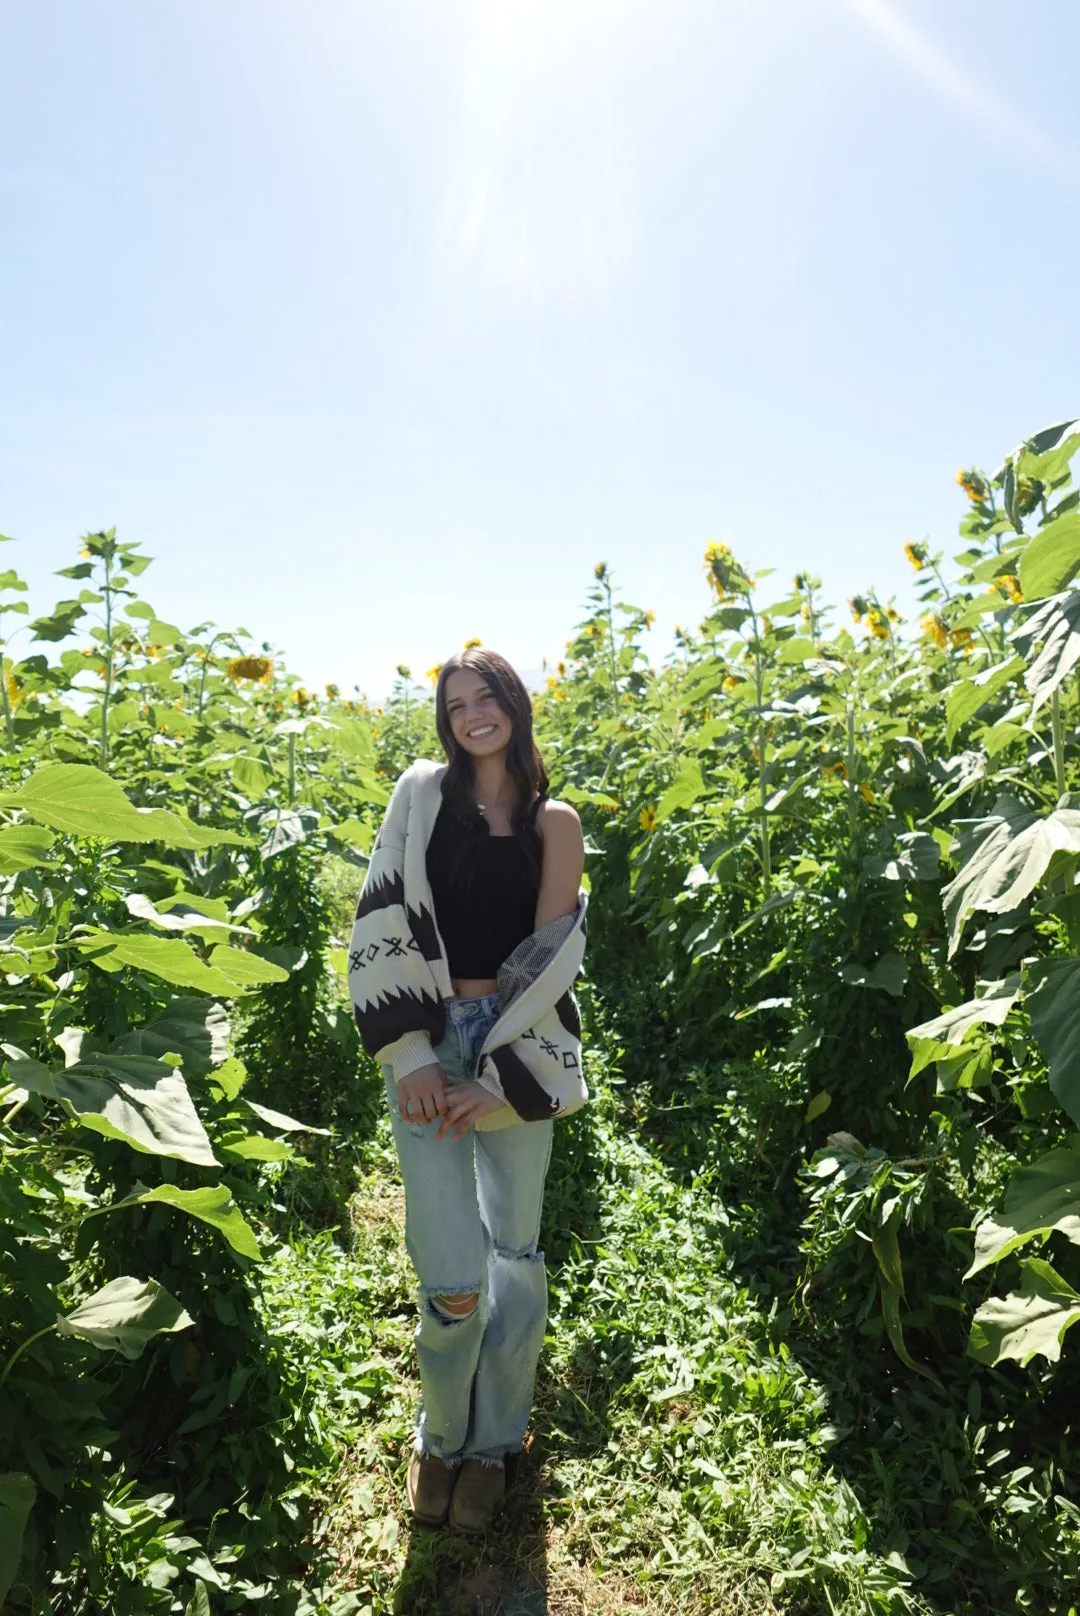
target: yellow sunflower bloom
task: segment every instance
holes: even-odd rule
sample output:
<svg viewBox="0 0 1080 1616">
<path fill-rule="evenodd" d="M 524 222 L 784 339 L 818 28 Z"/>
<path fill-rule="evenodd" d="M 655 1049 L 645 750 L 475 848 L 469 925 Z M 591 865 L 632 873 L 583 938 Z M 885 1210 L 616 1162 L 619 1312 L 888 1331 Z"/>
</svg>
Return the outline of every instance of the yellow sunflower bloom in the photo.
<svg viewBox="0 0 1080 1616">
<path fill-rule="evenodd" d="M 956 473 L 956 481 L 961 486 L 971 502 L 978 505 L 985 504 L 989 489 L 984 478 L 975 469 L 965 470 L 963 468 Z"/>
<path fill-rule="evenodd" d="M 721 541 L 711 541 L 704 552 L 703 561 L 708 583 L 720 603 L 731 597 L 748 593 L 755 585 L 726 544 Z"/>
<path fill-rule="evenodd" d="M 266 682 L 273 674 L 273 663 L 269 658 L 262 656 L 241 656 L 230 661 L 226 668 L 227 677 L 238 683 L 246 679 L 256 682 Z"/>
<path fill-rule="evenodd" d="M 904 544 L 904 553 L 909 562 L 916 571 L 924 570 L 927 560 L 927 548 L 925 544 L 909 541 Z"/>
<path fill-rule="evenodd" d="M 652 833 L 655 828 L 656 822 L 656 816 L 655 807 L 648 805 L 639 812 L 638 821 L 640 828 L 648 833 Z"/>
<path fill-rule="evenodd" d="M 945 649 L 948 645 L 949 637 L 947 626 L 939 614 L 935 613 L 926 616 L 921 620 L 924 636 L 932 641 L 941 649 Z"/>
</svg>

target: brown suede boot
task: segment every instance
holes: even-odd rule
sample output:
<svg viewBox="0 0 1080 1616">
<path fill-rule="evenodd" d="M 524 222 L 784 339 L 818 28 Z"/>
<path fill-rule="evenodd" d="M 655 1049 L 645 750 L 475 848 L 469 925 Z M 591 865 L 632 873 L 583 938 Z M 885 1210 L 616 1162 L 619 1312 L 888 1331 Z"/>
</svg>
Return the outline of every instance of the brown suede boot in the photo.
<svg viewBox="0 0 1080 1616">
<path fill-rule="evenodd" d="M 406 1495 L 414 1520 L 419 1524 L 432 1527 L 442 1526 L 446 1521 L 457 1471 L 435 1455 L 412 1452 L 409 1460 L 406 1482 Z"/>
<path fill-rule="evenodd" d="M 472 1535 L 482 1535 L 487 1531 L 492 1519 L 504 1500 L 506 1489 L 505 1464 L 492 1464 L 476 1459 L 466 1459 L 459 1469 L 450 1504 L 449 1523 L 456 1530 Z"/>
</svg>

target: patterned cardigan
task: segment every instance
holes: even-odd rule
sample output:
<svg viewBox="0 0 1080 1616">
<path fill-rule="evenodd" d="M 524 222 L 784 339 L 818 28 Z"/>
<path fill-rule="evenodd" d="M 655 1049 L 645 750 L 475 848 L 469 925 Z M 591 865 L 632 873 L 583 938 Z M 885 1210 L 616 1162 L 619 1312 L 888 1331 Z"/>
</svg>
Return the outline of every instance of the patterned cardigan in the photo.
<svg viewBox="0 0 1080 1616">
<path fill-rule="evenodd" d="M 434 1060 L 433 1049 L 445 1036 L 445 1001 L 453 992 L 444 946 L 436 925 L 433 899 L 426 872 L 426 850 L 441 804 L 445 766 L 421 759 L 401 774 L 373 848 L 348 948 L 349 986 L 364 1050 L 392 1070 L 399 1080 Z M 570 1114 L 589 1098 L 582 1074 L 580 1017 L 572 989 L 583 959 L 587 898 L 581 891 L 575 911 L 533 932 L 507 959 L 497 974 L 501 1013 L 478 1054 L 475 1080 L 505 1103 L 476 1122 L 480 1130 Z"/>
</svg>

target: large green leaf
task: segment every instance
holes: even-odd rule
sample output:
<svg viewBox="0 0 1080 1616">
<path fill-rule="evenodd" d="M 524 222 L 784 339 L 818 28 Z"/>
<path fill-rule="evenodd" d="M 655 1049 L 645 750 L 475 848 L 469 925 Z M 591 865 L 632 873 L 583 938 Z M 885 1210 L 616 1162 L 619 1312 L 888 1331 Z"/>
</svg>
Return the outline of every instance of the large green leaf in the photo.
<svg viewBox="0 0 1080 1616">
<path fill-rule="evenodd" d="M 973 677 L 962 679 L 949 690 L 946 697 L 946 739 L 950 746 L 958 730 L 967 722 L 1013 678 L 1023 671 L 1023 658 L 1015 656 L 1005 662 L 985 669 Z"/>
<path fill-rule="evenodd" d="M 232 1160 L 274 1162 L 292 1159 L 294 1153 L 292 1147 L 282 1140 L 271 1139 L 259 1134 L 249 1134 L 237 1129 L 235 1132 L 223 1135 L 218 1142 L 218 1147 L 224 1157 Z"/>
<path fill-rule="evenodd" d="M 890 1343 L 899 1358 L 909 1369 L 940 1386 L 939 1377 L 927 1366 L 919 1364 L 911 1355 L 904 1338 L 900 1309 L 900 1291 L 887 1280 L 881 1280 L 880 1285 L 883 1318 Z M 897 1249 L 897 1265 L 900 1256 Z"/>
<path fill-rule="evenodd" d="M 282 1132 L 309 1132 L 329 1137 L 333 1130 L 304 1123 L 290 1116 L 245 1098 L 243 1103 L 258 1118 L 272 1128 Z"/>
<path fill-rule="evenodd" d="M 0 829 L 0 875 L 10 875 L 26 869 L 50 865 L 48 856 L 54 838 L 49 830 L 37 826 L 20 824 L 6 826 Z"/>
<path fill-rule="evenodd" d="M 189 931 L 205 940 L 222 940 L 230 932 L 248 936 L 254 935 L 249 928 L 212 915 L 181 900 L 171 900 L 165 909 L 159 910 L 145 894 L 133 893 L 125 897 L 125 906 L 135 918 L 145 919 L 162 930 L 176 932 Z"/>
<path fill-rule="evenodd" d="M 1020 583 L 1025 598 L 1033 601 L 1056 593 L 1065 588 L 1080 570 L 1080 513 L 1074 511 L 1053 520 L 1037 532 L 1021 554 L 1019 566 Z"/>
<path fill-rule="evenodd" d="M 908 1041 L 928 1039 L 955 1045 L 961 1043 L 970 1029 L 981 1022 L 1001 1026 L 1020 991 L 1020 978 L 1017 972 L 1003 979 L 982 985 L 982 990 L 976 998 L 944 1012 L 938 1016 L 909 1030 L 906 1034 Z"/>
<path fill-rule="evenodd" d="M 367 825 L 352 816 L 329 828 L 330 834 L 334 839 L 354 848 L 365 854 L 370 852 L 375 833 L 374 827 Z M 567 795 L 564 787 L 563 796 Z"/>
<path fill-rule="evenodd" d="M 888 951 L 872 966 L 850 963 L 841 967 L 839 973 L 842 979 L 850 985 L 870 988 L 884 991 L 895 997 L 901 996 L 907 981 L 910 969 L 908 961 L 900 954 Z"/>
<path fill-rule="evenodd" d="M 259 847 L 260 858 L 268 859 L 299 845 L 306 839 L 311 821 L 297 811 L 289 809 L 275 809 L 263 815 L 258 823 L 265 836 Z"/>
<path fill-rule="evenodd" d="M 908 1078 L 909 1082 L 933 1062 L 950 1062 L 949 1075 L 959 1077 L 968 1063 L 977 1061 L 981 1053 L 980 1045 L 972 1043 L 965 1052 L 967 1060 L 954 1066 L 958 1046 L 964 1045 L 973 1029 L 982 1024 L 1001 1025 L 1019 995 L 1020 978 L 1018 973 L 999 981 L 985 984 L 979 997 L 955 1007 L 905 1033 L 912 1052 L 912 1062 Z M 939 1067 L 939 1076 L 945 1075 Z M 969 1076 L 975 1076 L 973 1068 Z"/>
<path fill-rule="evenodd" d="M 1053 485 L 1067 472 L 1070 461 L 1080 447 L 1080 419 L 1070 419 L 1041 430 L 1022 444 L 1008 459 L 1017 475 L 1036 479 Z"/>
<path fill-rule="evenodd" d="M 580 805 L 594 805 L 615 810 L 619 806 L 618 799 L 607 793 L 580 789 L 571 784 L 562 786 L 560 794 L 566 801 Z M 338 835 L 340 827 L 335 827 L 330 834 Z"/>
<path fill-rule="evenodd" d="M 1013 638 L 1030 665 L 1025 675 L 1025 682 L 1034 699 L 1031 712 L 1036 713 L 1062 683 L 1080 660 L 1080 589 L 1074 589 L 1069 593 L 1053 597 L 1042 605 L 1014 634 Z M 1033 653 L 1037 644 L 1042 647 L 1037 656 Z"/>
<path fill-rule="evenodd" d="M 246 951 L 222 945 L 212 950 L 209 964 L 203 963 L 187 944 L 179 939 L 151 936 L 144 933 L 121 933 L 96 929 L 76 939 L 76 946 L 104 971 L 115 972 L 127 967 L 146 972 L 174 985 L 193 989 L 207 995 L 230 997 L 244 992 L 252 987 L 287 980 L 288 973 L 276 965 Z"/>
<path fill-rule="evenodd" d="M 256 987 L 289 980 L 289 971 L 278 964 L 251 951 L 222 944 L 214 948 L 210 954 L 210 967 L 230 983 L 230 991 L 235 994 Z"/>
<path fill-rule="evenodd" d="M 1016 908 L 1032 893 L 1057 853 L 1080 853 L 1080 811 L 1060 808 L 1047 816 L 1036 815 L 1003 794 L 987 819 L 971 823 L 957 846 L 961 867 L 955 879 L 944 888 L 942 894 L 950 929 L 950 955 L 956 951 L 967 918 L 975 912 L 1006 913 Z"/>
<path fill-rule="evenodd" d="M 662 820 L 678 809 L 688 807 L 709 790 L 703 778 L 700 761 L 695 756 L 685 756 L 682 761 L 675 779 L 661 797 L 656 808 L 657 820 Z"/>
<path fill-rule="evenodd" d="M 115 780 L 88 764 L 49 764 L 38 769 L 15 791 L 0 792 L 0 806 L 19 809 L 37 822 L 70 835 L 136 842 L 161 842 L 169 846 L 198 851 L 221 842 L 242 844 L 246 839 L 233 833 L 199 826 L 166 809 L 136 809 Z"/>
<path fill-rule="evenodd" d="M 1043 960 L 1030 969 L 1027 978 L 1028 994 L 1027 1003 L 1033 1028 L 1048 1062 L 1050 1087 L 1072 1120 L 1080 1127 L 1080 958 L 1070 956 Z"/>
<path fill-rule="evenodd" d="M 1080 1139 L 1075 1139 L 1068 1145 L 1054 1150 L 1032 1163 L 1017 1169 L 1010 1181 L 1000 1219 L 987 1218 L 976 1229 L 974 1257 L 966 1278 L 1004 1257 L 1028 1241 L 1058 1231 L 1074 1244 L 1080 1245 Z"/>
<path fill-rule="evenodd" d="M 36 1496 L 36 1486 L 28 1475 L 16 1472 L 0 1475 L 0 1609 L 2 1609 L 16 1575 L 21 1557 L 24 1533 Z"/>
<path fill-rule="evenodd" d="M 228 981 L 210 969 L 183 940 L 149 936 L 146 932 L 127 933 L 95 928 L 77 938 L 74 944 L 100 968 L 111 973 L 129 967 L 148 973 L 176 986 L 194 989 L 208 995 L 229 994 L 234 991 Z"/>
<path fill-rule="evenodd" d="M 138 1358 L 151 1337 L 164 1333 L 173 1333 L 192 1326 L 194 1321 L 178 1302 L 156 1281 L 125 1276 L 112 1281 L 68 1314 L 58 1316 L 56 1326 L 60 1334 L 78 1337 L 102 1350 L 117 1350 L 130 1359 Z"/>
<path fill-rule="evenodd" d="M 42 641 L 59 642 L 73 632 L 76 622 L 85 615 L 85 609 L 77 600 L 65 600 L 57 603 L 52 615 L 35 620 L 29 625 L 36 640 Z"/>
<path fill-rule="evenodd" d="M 337 718 L 333 722 L 327 738 L 335 748 L 346 755 L 374 766 L 375 759 L 373 743 L 369 726 L 358 718 Z"/>
<path fill-rule="evenodd" d="M 231 766 L 232 776 L 239 790 L 254 802 L 260 800 L 265 796 L 271 777 L 257 758 L 242 755 L 235 758 Z"/>
<path fill-rule="evenodd" d="M 69 1106 L 81 1123 L 102 1135 L 124 1141 L 139 1152 L 182 1160 L 201 1166 L 219 1166 L 181 1074 L 167 1064 L 141 1056 L 91 1053 L 64 1071 L 54 1072 L 5 1045 L 8 1078 L 23 1088 Z"/>
<path fill-rule="evenodd" d="M 1015 1360 L 1023 1367 L 1038 1353 L 1054 1363 L 1059 1359 L 1063 1335 L 1080 1317 L 1080 1295 L 1046 1262 L 1036 1259 L 1021 1261 L 1022 1279 L 1021 1290 L 1002 1297 L 991 1298 L 976 1310 L 967 1351 L 976 1360 L 992 1365 L 1005 1360 Z"/>
<path fill-rule="evenodd" d="M 186 1190 L 167 1184 L 148 1189 L 138 1182 L 133 1192 L 101 1209 L 102 1213 L 110 1213 L 134 1205 L 164 1204 L 219 1229 L 231 1247 L 240 1254 L 256 1261 L 262 1258 L 254 1233 L 236 1205 L 227 1186 L 223 1185 Z"/>
<path fill-rule="evenodd" d="M 894 856 L 872 856 L 865 859 L 863 865 L 864 873 L 871 876 L 896 881 L 930 880 L 936 878 L 940 869 L 941 848 L 935 837 L 924 832 L 910 832 L 897 837 L 897 849 Z"/>
<path fill-rule="evenodd" d="M 160 1016 L 144 1026 L 126 1033 L 112 1043 L 110 1047 L 112 1053 L 142 1055 L 157 1059 L 168 1052 L 181 1055 L 185 1073 L 201 1078 L 228 1056 L 229 1018 L 223 1007 L 214 1000 L 197 997 L 176 996 L 171 998 Z"/>
</svg>

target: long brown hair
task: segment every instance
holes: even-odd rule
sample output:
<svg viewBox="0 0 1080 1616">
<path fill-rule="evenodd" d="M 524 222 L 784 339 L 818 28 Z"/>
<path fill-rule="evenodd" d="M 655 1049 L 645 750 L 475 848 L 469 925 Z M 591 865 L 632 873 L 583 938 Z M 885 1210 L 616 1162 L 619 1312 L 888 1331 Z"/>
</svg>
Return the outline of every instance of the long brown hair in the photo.
<svg viewBox="0 0 1080 1616">
<path fill-rule="evenodd" d="M 499 654 L 483 647 L 472 647 L 451 656 L 441 667 L 435 693 L 436 730 L 449 763 L 442 784 L 442 797 L 454 814 L 466 823 L 477 836 L 489 833 L 489 826 L 476 807 L 473 791 L 474 763 L 472 756 L 456 742 L 448 717 L 446 687 L 452 673 L 468 670 L 482 676 L 500 709 L 510 719 L 512 728 L 505 764 L 517 794 L 511 817 L 512 831 L 538 868 L 542 850 L 535 824 L 534 802 L 547 794 L 549 782 L 543 760 L 534 740 L 532 704 L 528 690 L 514 668 Z"/>
</svg>

